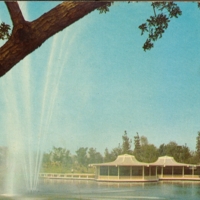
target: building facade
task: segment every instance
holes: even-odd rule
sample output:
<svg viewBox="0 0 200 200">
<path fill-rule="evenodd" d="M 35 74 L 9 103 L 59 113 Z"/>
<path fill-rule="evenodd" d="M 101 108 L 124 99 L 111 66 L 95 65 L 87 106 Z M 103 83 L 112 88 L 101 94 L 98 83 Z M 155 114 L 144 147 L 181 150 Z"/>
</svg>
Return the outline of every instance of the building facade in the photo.
<svg viewBox="0 0 200 200">
<path fill-rule="evenodd" d="M 153 163 L 148 163 L 140 162 L 132 155 L 125 154 L 123 155 L 119 155 L 115 161 L 106 163 L 90 164 L 89 167 L 95 167 L 95 179 L 98 181 L 115 181 L 120 182 L 125 181 L 123 182 L 136 181 L 149 181 L 170 180 L 200 180 L 200 166 L 193 165 L 189 164 L 179 163 L 175 161 L 173 157 L 165 156 L 159 157 L 157 161 Z"/>
</svg>

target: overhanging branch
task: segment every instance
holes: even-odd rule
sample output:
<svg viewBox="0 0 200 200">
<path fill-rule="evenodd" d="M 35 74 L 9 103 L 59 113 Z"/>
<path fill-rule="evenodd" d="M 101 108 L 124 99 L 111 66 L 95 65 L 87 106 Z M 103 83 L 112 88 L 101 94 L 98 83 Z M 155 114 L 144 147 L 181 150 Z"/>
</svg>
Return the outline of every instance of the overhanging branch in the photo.
<svg viewBox="0 0 200 200">
<path fill-rule="evenodd" d="M 14 27 L 19 24 L 24 22 L 24 18 L 22 14 L 21 10 L 17 2 L 5 2 L 6 5 L 10 14 L 11 19 Z"/>
<path fill-rule="evenodd" d="M 14 27 L 12 34 L 8 41 L 0 48 L 0 76 L 2 76 L 10 70 L 14 66 L 29 54 L 39 47 L 49 38 L 60 31 L 69 26 L 83 17 L 94 10 L 105 5 L 109 4 L 109 2 L 75 2 L 72 1 L 68 2 L 64 2 L 60 4 L 54 8 L 37 19 L 31 22 L 27 22 L 25 21 L 18 4 L 15 2 L 5 2 L 9 10 Z"/>
</svg>

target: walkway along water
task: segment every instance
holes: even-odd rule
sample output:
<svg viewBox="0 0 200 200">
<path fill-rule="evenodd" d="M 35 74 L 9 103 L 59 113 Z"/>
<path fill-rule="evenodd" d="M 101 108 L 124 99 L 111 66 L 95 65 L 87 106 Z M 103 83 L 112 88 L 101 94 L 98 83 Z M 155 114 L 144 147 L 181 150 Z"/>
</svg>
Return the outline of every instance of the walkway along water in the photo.
<svg viewBox="0 0 200 200">
<path fill-rule="evenodd" d="M 95 180 L 95 174 L 86 174 L 78 173 L 80 174 L 76 173 L 40 173 L 39 176 L 40 178 L 55 179 L 62 179 L 77 180 Z"/>
</svg>

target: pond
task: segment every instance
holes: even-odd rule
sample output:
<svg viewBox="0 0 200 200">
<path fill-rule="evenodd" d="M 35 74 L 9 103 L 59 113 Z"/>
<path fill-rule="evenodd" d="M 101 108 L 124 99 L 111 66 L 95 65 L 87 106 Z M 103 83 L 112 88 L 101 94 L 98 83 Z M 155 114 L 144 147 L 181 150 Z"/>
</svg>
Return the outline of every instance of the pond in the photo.
<svg viewBox="0 0 200 200">
<path fill-rule="evenodd" d="M 160 182 L 138 183 L 107 183 L 92 181 L 68 180 L 52 180 L 40 180 L 38 191 L 33 192 L 28 194 L 24 193 L 23 195 L 15 196 L 11 196 L 4 194 L 0 195 L 0 199 L 29 200 L 57 200 L 72 199 L 93 200 L 98 199 L 115 200 L 122 199 L 126 200 L 131 199 L 152 199 L 159 200 L 163 199 L 178 200 L 195 200 L 200 199 L 200 182 L 196 181 L 166 181 Z M 0 191 L 3 192 L 3 190 Z"/>
</svg>

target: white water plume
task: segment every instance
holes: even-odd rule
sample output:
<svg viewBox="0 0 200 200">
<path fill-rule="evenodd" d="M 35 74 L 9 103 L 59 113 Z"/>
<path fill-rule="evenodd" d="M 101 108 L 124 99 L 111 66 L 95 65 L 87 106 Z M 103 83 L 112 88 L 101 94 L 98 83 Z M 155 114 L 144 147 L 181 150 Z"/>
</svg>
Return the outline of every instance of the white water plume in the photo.
<svg viewBox="0 0 200 200">
<path fill-rule="evenodd" d="M 11 72 L 6 75 L 1 81 L 3 90 L 5 103 L 4 106 L 5 110 L 4 123 L 4 129 L 7 136 L 8 154 L 8 159 L 6 187 L 6 192 L 11 194 L 16 192 L 17 188 L 17 180 L 16 176 L 21 173 L 20 177 L 21 176 L 25 176 L 25 180 L 24 183 L 27 189 L 32 188 L 32 180 L 33 174 L 31 173 L 32 169 L 31 168 L 33 164 L 32 160 L 32 156 L 31 135 L 31 107 L 30 86 L 29 81 L 30 74 L 28 66 L 30 62 L 25 59 L 21 66 L 15 74 L 15 75 Z M 19 172 L 19 170 L 23 170 L 23 173 Z M 18 79 L 15 78 L 18 77 Z"/>
<path fill-rule="evenodd" d="M 50 58 L 48 63 L 47 66 L 47 70 L 44 83 L 44 91 L 42 99 L 41 117 L 40 121 L 39 136 L 40 139 L 38 140 L 37 149 L 36 160 L 36 164 L 34 169 L 34 173 L 37 174 L 39 173 L 42 160 L 42 151 L 43 153 L 42 144 L 44 143 L 45 139 L 45 134 L 47 134 L 46 124 L 46 120 L 48 117 L 49 108 L 51 105 L 51 101 L 49 101 L 49 98 L 51 98 L 51 93 L 49 97 L 48 91 L 51 91 L 52 93 L 52 85 L 49 84 L 53 81 L 49 79 L 52 78 L 56 77 L 55 76 L 51 77 L 51 73 L 55 70 L 56 72 L 55 67 L 53 64 L 53 58 L 55 54 L 55 45 L 57 44 L 58 36 L 57 34 L 53 39 L 52 45 L 51 48 Z M 38 180 L 38 176 L 35 176 L 34 183 L 34 185 L 37 185 Z M 48 106 L 48 107 L 46 106 L 47 104 Z M 47 101 L 48 99 L 48 103 Z"/>
<path fill-rule="evenodd" d="M 26 187 L 28 191 L 36 190 L 38 182 L 38 177 L 42 160 L 44 142 L 50 128 L 51 121 L 59 83 L 66 60 L 65 58 L 60 65 L 55 66 L 55 61 L 53 60 L 57 54 L 55 51 L 55 46 L 58 42 L 58 37 L 53 38 L 51 54 L 49 56 L 49 61 L 47 65 L 46 77 L 45 77 L 41 107 L 41 115 L 40 124 L 36 124 L 39 128 L 35 129 L 32 123 L 33 119 L 32 115 L 33 109 L 32 93 L 34 90 L 34 86 L 31 77 L 31 71 L 32 63 L 29 57 L 28 57 L 18 64 L 14 70 L 9 72 L 6 76 L 1 79 L 1 83 L 3 90 L 4 104 L 6 115 L 4 119 L 4 128 L 7 135 L 7 144 L 9 148 L 6 185 L 6 194 L 15 194 L 19 193 L 19 186 Z M 61 49 L 58 53 L 60 59 L 64 53 Z M 35 131 L 38 129 L 37 134 Z"/>
<path fill-rule="evenodd" d="M 54 37 L 52 45 L 52 50 L 50 54 L 50 58 L 47 68 L 47 74 L 45 78 L 44 92 L 43 99 L 41 120 L 40 127 L 40 134 L 44 133 L 41 137 L 43 138 L 42 144 L 45 141 L 47 134 L 46 132 L 50 130 L 50 126 L 51 122 L 56 99 L 59 85 L 63 70 L 68 59 L 69 55 L 69 51 L 65 52 L 64 44 L 65 46 L 67 37 L 69 37 L 69 34 L 65 34 L 65 35 L 60 43 L 62 44 L 61 47 L 58 52 L 58 59 L 56 59 L 55 46 L 58 42 L 58 37 Z M 35 173 L 39 173 L 42 160 L 42 155 L 39 151 L 43 152 L 43 148 L 38 148 L 38 152 L 37 155 L 38 155 Z M 75 38 L 75 33 L 72 38 L 67 45 L 69 49 L 73 43 Z M 53 60 L 63 61 L 55 66 L 52 61 L 52 60 Z M 50 74 L 51 74 L 53 70 L 55 73 L 51 79 L 51 84 L 49 83 L 50 79 Z M 47 101 L 46 99 L 48 95 L 48 104 L 49 102 L 48 110 L 44 110 L 46 109 L 45 105 L 47 105 Z M 37 185 L 38 181 L 38 175 L 35 179 L 34 184 Z M 47 91 L 51 91 L 49 95 Z M 47 117 L 45 121 L 44 116 Z M 43 123 L 44 121 L 44 126 L 42 127 Z M 57 70 L 55 70 L 56 66 Z M 46 115 L 44 114 L 46 111 Z"/>
<path fill-rule="evenodd" d="M 65 32 L 63 37 L 59 37 L 59 33 L 50 39 L 51 40 L 46 66 L 38 66 L 41 67 L 46 68 L 45 73 L 36 78 L 38 75 L 35 71 L 35 63 L 30 55 L 25 58 L 3 77 L 0 80 L 0 88 L 2 91 L 2 95 L 1 99 L 3 103 L 3 126 L 2 130 L 5 132 L 7 139 L 8 153 L 5 192 L 7 194 L 13 195 L 20 194 L 26 187 L 26 191 L 32 191 L 36 190 L 38 183 L 38 179 L 42 161 L 45 141 L 51 128 L 51 123 L 54 116 L 54 108 L 56 104 L 56 99 L 58 94 L 59 86 L 64 67 L 67 67 L 67 61 L 70 56 L 70 51 L 65 51 L 72 47 L 77 35 L 69 31 Z M 20 3 L 21 8 L 23 8 L 28 18 L 27 5 Z M 34 81 L 40 81 L 39 84 Z M 40 88 L 36 88 L 37 84 Z M 61 46 L 58 48 L 58 43 Z"/>
</svg>

